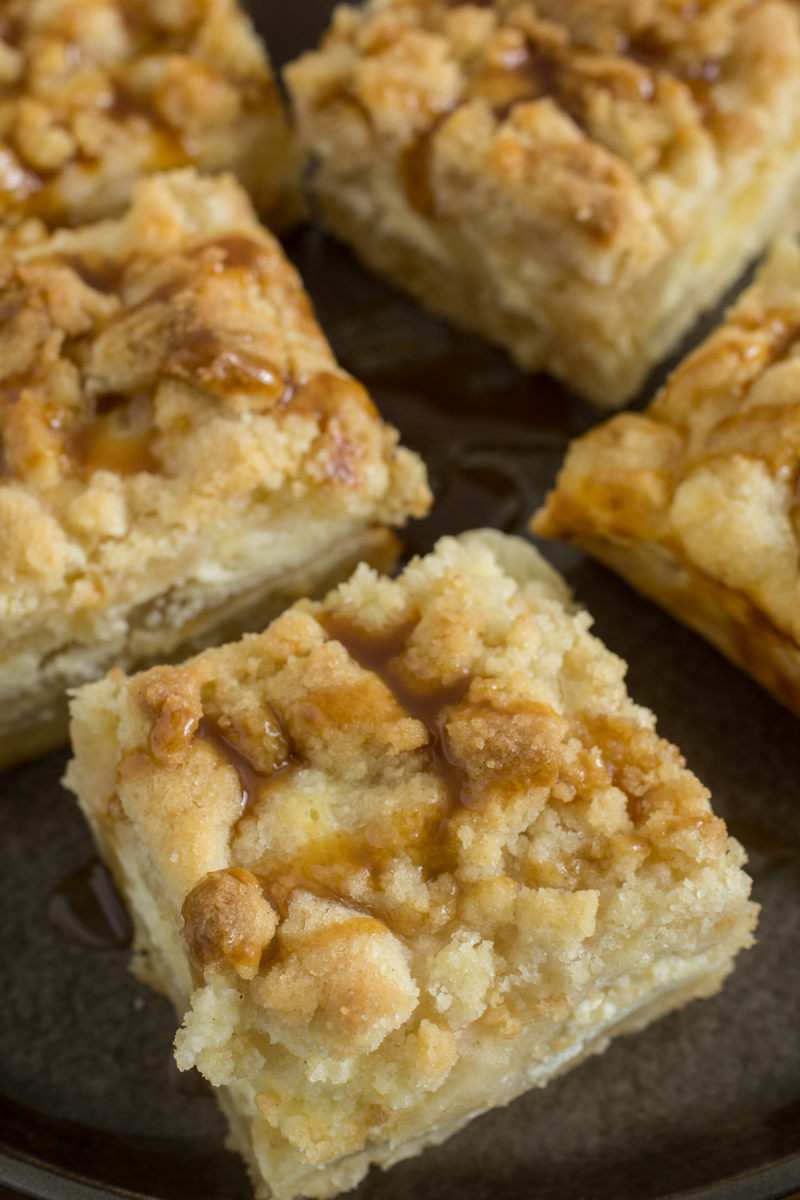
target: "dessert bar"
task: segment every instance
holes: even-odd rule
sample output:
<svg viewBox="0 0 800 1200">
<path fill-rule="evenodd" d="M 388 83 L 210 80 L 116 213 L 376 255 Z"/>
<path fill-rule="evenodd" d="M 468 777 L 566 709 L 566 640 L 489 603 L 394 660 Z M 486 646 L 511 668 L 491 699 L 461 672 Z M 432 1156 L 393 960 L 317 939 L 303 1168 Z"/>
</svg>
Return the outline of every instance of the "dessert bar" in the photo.
<svg viewBox="0 0 800 1200">
<path fill-rule="evenodd" d="M 0 19 L 0 217 L 6 223 L 34 215 L 53 225 L 77 225 L 123 212 L 135 181 L 145 174 L 194 164 L 205 171 L 233 170 L 249 190 L 262 216 L 275 225 L 290 223 L 299 213 L 298 162 L 279 94 L 264 49 L 238 0 L 1 0 Z"/>
<path fill-rule="evenodd" d="M 301 600 L 260 635 L 128 678 L 120 670 L 79 690 L 72 704 L 73 760 L 66 774 L 134 918 L 138 972 L 169 994 L 184 1022 L 176 1041 L 179 1068 L 197 1066 L 214 1085 L 261 1197 L 326 1197 L 357 1184 L 372 1163 L 388 1166 L 448 1137 L 480 1112 L 505 1103 L 674 1008 L 717 991 L 756 923 L 742 850 L 711 811 L 707 792 L 673 746 L 656 736 L 653 716 L 627 698 L 624 663 L 589 634 L 590 617 L 573 606 L 564 583 L 528 543 L 489 530 L 444 539 L 394 581 L 363 565 L 321 603 Z"/>
<path fill-rule="evenodd" d="M 574 542 L 622 574 L 634 586 L 702 634 L 800 716 L 800 502 L 800 247 L 792 240 L 777 243 L 754 284 L 728 312 L 725 322 L 688 356 L 645 412 L 618 415 L 573 442 L 556 486 L 532 524 L 533 532 Z"/>
<path fill-rule="evenodd" d="M 478 4 L 425 0 L 370 0 L 364 7 L 339 6 L 319 51 L 305 54 L 285 71 L 303 143 L 316 159 L 315 192 L 323 218 L 374 269 L 405 287 L 429 308 L 507 348 L 519 364 L 532 371 L 544 368 L 603 408 L 615 408 L 638 392 L 651 368 L 673 348 L 701 311 L 714 303 L 777 229 L 800 224 L 800 8 L 789 0 L 718 0 L 684 5 L 665 0 L 604 4 L 575 0 L 499 0 Z"/>
<path fill-rule="evenodd" d="M 396 432 L 382 422 L 365 390 L 337 365 L 295 272 L 276 241 L 257 221 L 247 196 L 232 176 L 202 177 L 187 169 L 140 181 L 125 217 L 50 235 L 34 220 L 0 236 L 0 764 L 7 764 L 67 738 L 65 689 L 101 675 L 111 666 L 160 661 L 264 625 L 296 596 L 326 591 L 364 558 L 388 568 L 396 553 L 397 541 L 387 528 L 426 511 L 430 497 L 421 460 L 398 446 Z"/>
</svg>

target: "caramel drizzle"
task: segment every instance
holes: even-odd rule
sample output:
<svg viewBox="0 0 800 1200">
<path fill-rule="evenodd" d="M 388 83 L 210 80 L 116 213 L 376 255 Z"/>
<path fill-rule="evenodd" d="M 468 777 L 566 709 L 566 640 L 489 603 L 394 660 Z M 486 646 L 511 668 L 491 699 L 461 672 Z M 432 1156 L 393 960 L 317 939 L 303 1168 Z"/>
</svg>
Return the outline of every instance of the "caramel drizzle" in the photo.
<svg viewBox="0 0 800 1200">
<path fill-rule="evenodd" d="M 0 37 L 6 44 L 15 48 L 20 48 L 25 37 L 26 29 L 24 18 L 17 16 L 12 16 L 4 14 L 0 19 Z"/>
<path fill-rule="evenodd" d="M 198 915 L 196 902 L 219 875 L 229 875 L 244 882 L 249 876 L 259 885 L 262 894 L 282 922 L 287 918 L 290 899 L 296 890 L 306 891 L 317 897 L 343 906 L 352 912 L 354 919 L 367 918 L 371 924 L 366 927 L 366 932 L 381 933 L 388 929 L 397 937 L 404 941 L 404 935 L 394 924 L 386 912 L 369 904 L 355 901 L 289 867 L 281 867 L 271 872 L 252 872 L 236 867 L 230 867 L 205 875 L 185 898 L 181 912 L 184 924 L 181 932 L 188 946 L 193 963 L 202 972 L 205 966 L 230 958 L 235 964 L 236 956 L 229 953 L 230 948 L 220 944 L 218 938 L 209 935 Z M 260 974 L 286 956 L 281 951 L 278 938 L 274 937 L 267 946 L 259 947 L 257 953 L 257 967 Z M 329 926 L 322 934 L 334 938 L 341 936 L 351 922 Z"/>
<path fill-rule="evenodd" d="M 704 122 L 708 122 L 718 111 L 711 94 L 711 88 L 721 80 L 723 72 L 720 60 L 711 58 L 683 66 L 671 61 L 668 51 L 646 31 L 628 40 L 624 54 L 644 67 L 654 76 L 660 72 L 666 72 L 683 82 L 690 90 Z M 651 82 L 650 96 L 656 90 Z"/>
<path fill-rule="evenodd" d="M 94 950 L 108 950 L 121 948 L 130 945 L 133 932 L 131 922 L 124 905 L 117 892 L 111 875 L 99 859 L 95 858 L 64 880 L 51 895 L 47 912 L 54 925 L 72 941 Z"/>
<path fill-rule="evenodd" d="M 218 238 L 197 247 L 189 253 L 194 257 L 200 255 L 209 248 L 219 248 L 225 251 L 225 260 L 224 265 L 226 269 L 245 269 L 253 271 L 257 271 L 267 254 L 266 248 L 259 242 L 244 235 L 235 234 Z"/>
<path fill-rule="evenodd" d="M 582 121 L 583 107 L 580 97 L 581 89 L 571 77 L 569 64 L 558 51 L 550 51 L 529 42 L 521 60 L 506 67 L 491 67 L 482 72 L 469 82 L 467 94 L 469 99 L 485 98 L 499 120 L 504 120 L 516 105 L 522 102 L 550 96 L 580 125 Z"/>
<path fill-rule="evenodd" d="M 120 292 L 128 262 L 104 257 L 96 253 L 88 253 L 83 255 L 75 254 L 66 254 L 61 257 L 61 262 L 75 272 L 83 282 L 94 290 L 103 294 L 115 294 Z"/>
<path fill-rule="evenodd" d="M 285 920 L 288 914 L 289 900 L 295 890 L 305 890 L 316 896 L 342 905 L 352 910 L 354 914 L 371 918 L 388 927 L 395 935 L 404 940 L 404 936 L 394 923 L 384 908 L 361 901 L 354 901 L 332 888 L 324 885 L 291 867 L 281 867 L 269 873 L 255 872 L 263 894 L 278 914 L 281 920 Z M 372 873 L 374 866 L 370 860 L 365 861 Z M 269 961 L 270 955 L 262 961 Z"/>
<path fill-rule="evenodd" d="M 154 385 L 133 395 L 113 393 L 97 398 L 89 416 L 77 420 L 64 436 L 64 455 L 82 474 L 106 469 L 123 477 L 142 472 L 161 474 L 162 466 L 152 449 L 159 432 L 153 428 L 149 407 L 158 381 L 169 376 L 194 381 L 211 393 L 222 397 L 237 391 L 259 392 L 273 400 L 281 411 L 289 407 L 294 397 L 293 384 L 274 365 L 242 349 L 230 349 L 212 330 L 199 330 L 188 335 L 166 360 Z M 97 253 L 62 255 L 56 260 L 74 271 L 84 283 L 102 294 L 120 294 L 132 260 L 113 260 Z M 267 254 L 266 248 L 255 239 L 236 234 L 203 243 L 187 252 L 186 258 L 200 258 L 209 248 L 223 251 L 223 259 L 211 265 L 213 271 L 244 270 L 256 277 Z M 167 303 L 188 285 L 185 278 L 162 284 L 136 306 L 129 307 L 110 319 L 112 323 L 129 316 L 136 308 L 160 302 Z M 14 398 L 6 387 L 3 392 L 6 402 Z M 0 460 L 0 475 L 9 473 Z"/>
<path fill-rule="evenodd" d="M 112 259 L 92 251 L 82 254 L 62 254 L 57 260 L 75 271 L 84 282 L 95 290 L 107 294 L 120 293 L 127 271 L 137 257 L 135 253 L 124 259 Z M 257 275 L 262 264 L 268 257 L 267 248 L 258 241 L 241 234 L 231 234 L 204 242 L 183 252 L 183 256 L 190 259 L 201 258 L 208 250 L 217 249 L 223 251 L 223 260 L 214 265 L 214 271 L 243 269 Z M 185 278 L 162 285 L 147 296 L 134 308 L 141 307 L 156 300 L 169 300 L 187 285 Z M 124 316 L 135 309 L 129 308 L 119 315 Z"/>
<path fill-rule="evenodd" d="M 200 720 L 195 740 L 201 740 L 212 747 L 220 758 L 234 768 L 237 773 L 242 793 L 241 813 L 243 813 L 257 801 L 264 787 L 272 784 L 301 765 L 302 761 L 286 732 L 282 718 L 273 706 L 268 705 L 286 748 L 285 757 L 268 772 L 263 772 L 239 744 L 242 734 L 240 728 L 234 723 L 223 727 L 216 719 L 204 717 Z"/>
<path fill-rule="evenodd" d="M 410 716 L 424 724 L 429 732 L 428 747 L 432 764 L 444 788 L 446 800 L 446 816 L 451 816 L 460 806 L 473 807 L 466 770 L 453 758 L 448 746 L 446 734 L 446 710 L 462 700 L 472 681 L 472 675 L 466 674 L 448 686 L 426 686 L 426 681 L 414 675 L 404 666 L 401 657 L 407 639 L 416 626 L 416 622 L 407 622 L 384 634 L 373 635 L 336 617 L 324 617 L 322 623 L 330 639 L 338 641 L 361 667 L 379 676 L 389 689 L 400 707 Z"/>
<path fill-rule="evenodd" d="M 461 105 L 473 99 L 484 99 L 499 121 L 504 121 L 518 104 L 550 96 L 585 132 L 585 82 L 571 66 L 568 54 L 557 48 L 551 49 L 528 40 L 520 61 L 504 66 L 487 66 L 469 81 L 461 98 L 446 112 L 438 116 L 427 129 L 421 131 L 403 153 L 399 168 L 409 205 L 424 215 L 432 216 L 436 208 L 430 176 L 430 165 L 433 139 L 443 122 Z M 711 122 L 718 112 L 710 90 L 723 76 L 722 62 L 714 58 L 685 66 L 671 62 L 664 48 L 645 34 L 626 43 L 624 54 L 648 70 L 648 78 L 639 83 L 640 98 L 649 102 L 655 94 L 655 75 L 660 71 L 666 71 L 680 80 L 690 89 L 704 122 Z M 584 54 L 593 53 L 585 48 L 572 47 Z"/>
<path fill-rule="evenodd" d="M 78 465 L 81 472 L 89 475 L 101 470 L 112 472 L 122 477 L 144 472 L 156 475 L 161 472 L 161 465 L 151 449 L 158 432 L 151 429 L 139 432 L 124 433 L 115 428 L 106 416 L 101 415 L 77 430 L 69 441 L 69 458 Z"/>
<path fill-rule="evenodd" d="M 800 320 L 796 311 L 790 314 L 782 315 L 773 310 L 764 314 L 762 318 L 748 318 L 736 320 L 735 325 L 748 332 L 757 332 L 767 329 L 772 337 L 772 343 L 769 347 L 767 360 L 764 367 L 764 372 L 789 357 L 800 336 Z"/>
<path fill-rule="evenodd" d="M 569 68 L 557 53 L 529 43 L 521 60 L 507 67 L 488 67 L 469 81 L 461 98 L 450 110 L 439 115 L 428 128 L 420 132 L 403 153 L 400 168 L 406 196 L 411 206 L 425 215 L 433 215 L 435 206 L 430 170 L 433 139 L 441 126 L 458 107 L 472 99 L 483 99 L 490 107 L 499 121 L 504 121 L 517 104 L 550 95 L 581 126 L 583 107 L 579 88 L 571 84 Z"/>
</svg>

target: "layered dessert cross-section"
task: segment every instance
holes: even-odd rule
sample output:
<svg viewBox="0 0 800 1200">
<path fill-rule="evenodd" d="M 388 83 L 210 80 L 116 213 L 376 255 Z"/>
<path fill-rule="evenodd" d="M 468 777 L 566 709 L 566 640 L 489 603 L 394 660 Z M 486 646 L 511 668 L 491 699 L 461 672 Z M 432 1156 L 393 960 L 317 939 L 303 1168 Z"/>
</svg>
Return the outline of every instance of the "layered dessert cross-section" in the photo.
<svg viewBox="0 0 800 1200">
<path fill-rule="evenodd" d="M 289 224 L 300 212 L 297 159 L 285 114 L 263 45 L 237 0 L 2 0 L 0 7 L 0 217 L 6 224 L 35 214 L 51 225 L 76 225 L 121 213 L 138 178 L 147 173 L 192 165 L 211 172 L 233 170 L 250 192 L 262 216 L 273 224 Z"/>
<path fill-rule="evenodd" d="M 202 177 L 189 169 L 141 181 L 126 217 L 48 236 L 39 223 L 29 221 L 0 239 L 0 763 L 8 763 L 67 738 L 65 689 L 102 675 L 109 667 L 165 660 L 251 629 L 259 629 L 297 596 L 327 591 L 363 558 L 388 568 L 398 542 L 388 528 L 426 511 L 430 497 L 421 460 L 398 445 L 396 432 L 382 422 L 365 390 L 337 365 L 300 282 L 277 242 L 257 221 L 248 198 L 232 176 Z"/>
<path fill-rule="evenodd" d="M 684 361 L 645 412 L 618 415 L 572 443 L 554 489 L 531 527 L 543 536 L 570 540 L 621 573 L 631 584 L 703 635 L 800 716 L 800 289 L 800 246 L 788 239 L 776 245 L 753 286 L 743 294 L 720 327 Z"/>
<path fill-rule="evenodd" d="M 709 0 L 700 4 L 636 0 L 590 3 L 585 0 L 494 0 L 480 5 L 438 0 L 371 0 L 362 7 L 340 5 L 319 50 L 305 55 L 285 70 L 304 144 L 316 159 L 315 193 L 327 224 L 376 270 L 402 285 L 433 310 L 507 348 L 525 369 L 546 369 L 600 406 L 613 408 L 635 395 L 651 369 L 777 231 L 800 222 L 800 8 L 790 0 Z"/>
<path fill-rule="evenodd" d="M 528 543 L 491 531 L 446 538 L 394 581 L 363 565 L 322 602 L 299 601 L 260 635 L 128 678 L 120 670 L 79 690 L 72 705 L 73 758 L 67 776 L 134 918 L 137 970 L 171 997 L 184 1024 L 175 1041 L 180 1069 L 196 1066 L 213 1083 L 261 1197 L 328 1197 L 357 1183 L 372 1164 L 390 1165 L 446 1138 L 482 1111 L 509 1101 L 672 1009 L 716 992 L 756 923 L 742 849 L 712 812 L 707 792 L 675 749 L 656 735 L 653 716 L 627 698 L 623 663 L 588 633 L 589 615 L 575 610 L 564 583 Z"/>
</svg>

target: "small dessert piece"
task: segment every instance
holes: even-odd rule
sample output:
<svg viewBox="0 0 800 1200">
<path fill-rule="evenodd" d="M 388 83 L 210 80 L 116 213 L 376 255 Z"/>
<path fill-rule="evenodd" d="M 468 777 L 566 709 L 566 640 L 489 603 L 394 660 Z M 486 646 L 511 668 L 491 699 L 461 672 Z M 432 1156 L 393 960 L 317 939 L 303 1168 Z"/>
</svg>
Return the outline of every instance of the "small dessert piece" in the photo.
<svg viewBox="0 0 800 1200">
<path fill-rule="evenodd" d="M 50 747 L 68 736 L 65 689 L 98 677 L 114 664 L 130 666 L 172 658 L 264 625 L 298 595 L 323 594 L 364 558 L 387 568 L 397 553 L 397 539 L 385 528 L 426 512 L 430 497 L 421 460 L 397 445 L 397 433 L 382 422 L 363 387 L 338 367 L 295 272 L 231 175 L 204 178 L 187 169 L 141 181 L 125 218 L 47 236 L 38 222 L 27 222 L 0 240 L 0 766 Z"/>
<path fill-rule="evenodd" d="M 756 281 L 728 313 L 726 321 L 682 363 L 644 414 L 620 414 L 572 443 L 556 486 L 531 524 L 535 534 L 571 541 L 622 574 L 632 585 L 704 636 L 800 716 L 800 274 L 800 246 L 788 240 L 776 245 Z"/>
<path fill-rule="evenodd" d="M 144 174 L 193 164 L 206 171 L 233 170 L 251 194 L 261 215 L 272 224 L 285 225 L 299 214 L 298 162 L 280 97 L 264 49 L 237 0 L 1 0 L 0 11 L 0 218 L 4 223 L 35 215 L 50 225 L 76 225 L 122 213 L 136 181 Z"/>
<path fill-rule="evenodd" d="M 652 366 L 669 351 L 701 311 L 716 300 L 782 223 L 800 224 L 800 8 L 789 0 L 706 0 L 700 5 L 663 0 L 589 3 L 585 0 L 492 0 L 469 4 L 451 0 L 371 0 L 362 8 L 339 6 L 319 52 L 306 54 L 286 70 L 302 141 L 318 160 L 315 188 L 326 222 L 374 268 L 404 286 L 430 308 L 506 347 L 525 369 L 546 369 L 602 407 L 615 408 L 638 391 Z"/>
<path fill-rule="evenodd" d="M 565 584 L 528 543 L 489 530 L 446 539 L 394 581 L 364 566 L 320 604 L 301 600 L 262 634 L 201 655 L 181 667 L 158 667 L 129 679 L 118 671 L 78 692 L 72 706 L 74 758 L 66 774 L 134 918 L 140 972 L 170 995 L 185 1023 L 175 1039 L 180 1069 L 196 1065 L 214 1085 L 261 1197 L 328 1197 L 359 1182 L 372 1162 L 386 1167 L 443 1140 L 480 1112 L 508 1101 L 670 1010 L 717 991 L 756 923 L 742 851 L 710 809 L 708 794 L 673 747 L 656 736 L 653 716 L 626 697 L 624 664 L 587 632 L 591 618 L 573 609 Z"/>
</svg>

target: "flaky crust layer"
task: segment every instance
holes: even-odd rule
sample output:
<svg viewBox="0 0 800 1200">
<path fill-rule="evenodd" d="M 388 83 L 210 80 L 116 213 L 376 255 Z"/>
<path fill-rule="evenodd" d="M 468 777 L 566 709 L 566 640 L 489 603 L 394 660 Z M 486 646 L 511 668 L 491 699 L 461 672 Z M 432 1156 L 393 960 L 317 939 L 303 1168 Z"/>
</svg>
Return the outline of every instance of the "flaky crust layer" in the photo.
<svg viewBox="0 0 800 1200">
<path fill-rule="evenodd" d="M 412 289 L 424 302 L 508 346 L 524 367 L 549 369 L 602 405 L 614 406 L 635 392 L 653 361 L 666 352 L 699 311 L 715 299 L 791 208 L 800 177 L 800 14 L 786 0 L 714 0 L 700 11 L 666 1 L 593 7 L 500 0 L 480 6 L 425 0 L 373 0 L 362 9 L 340 6 L 319 52 L 305 55 L 286 70 L 302 137 L 319 162 L 314 185 L 333 227 L 375 266 Z M 462 297 L 476 291 L 482 300 L 472 313 Z"/>
<path fill-rule="evenodd" d="M 484 531 L 441 540 L 435 552 L 390 581 L 363 567 L 321 603 L 300 602 L 257 637 L 128 679 L 118 672 L 81 690 L 73 704 L 74 759 L 67 774 L 135 917 L 142 972 L 170 994 L 185 1022 L 176 1042 L 179 1066 L 197 1065 L 225 1094 L 240 1144 L 256 1174 L 282 1200 L 299 1194 L 324 1198 L 359 1181 L 372 1161 L 386 1166 L 444 1138 L 481 1110 L 503 1103 L 606 1046 L 611 1035 L 718 987 L 756 920 L 741 850 L 712 813 L 706 790 L 654 730 L 654 717 L 628 700 L 623 681 L 625 666 L 588 633 L 589 616 L 574 610 L 564 583 L 527 543 Z"/>
<path fill-rule="evenodd" d="M 633 584 L 704 635 L 800 715 L 800 513 L 797 491 L 800 468 L 800 249 L 794 241 L 778 243 L 754 284 L 728 313 L 725 323 L 687 358 L 644 414 L 622 414 L 572 444 L 557 484 L 531 526 L 539 534 L 574 541 L 622 572 Z"/>
<path fill-rule="evenodd" d="M 282 105 L 264 49 L 237 0 L 18 0 L 5 0 L 0 8 L 0 214 L 6 222 L 37 215 L 51 225 L 80 224 L 122 212 L 137 179 L 146 174 L 193 164 L 208 171 L 235 170 L 264 217 L 281 225 L 299 214 L 298 164 Z"/>
<path fill-rule="evenodd" d="M 190 169 L 142 181 L 125 218 L 48 236 L 32 221 L 0 237 L 0 427 L 3 450 L 0 506 L 0 734 L 46 720 L 46 700 L 118 663 L 130 665 L 173 655 L 198 624 L 250 593 L 341 549 L 343 561 L 351 562 L 349 547 L 376 525 L 398 525 L 426 510 L 430 497 L 421 460 L 397 445 L 397 433 L 381 421 L 365 390 L 337 365 L 298 278 L 276 241 L 257 221 L 246 195 L 230 175 L 204 179 Z"/>
</svg>

